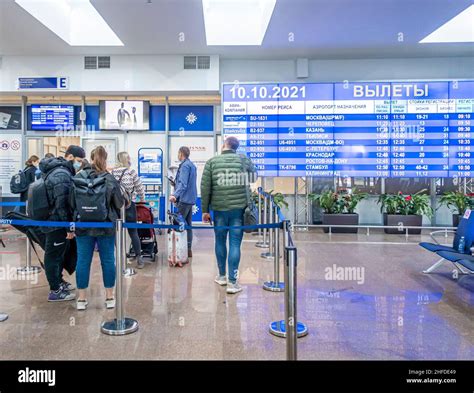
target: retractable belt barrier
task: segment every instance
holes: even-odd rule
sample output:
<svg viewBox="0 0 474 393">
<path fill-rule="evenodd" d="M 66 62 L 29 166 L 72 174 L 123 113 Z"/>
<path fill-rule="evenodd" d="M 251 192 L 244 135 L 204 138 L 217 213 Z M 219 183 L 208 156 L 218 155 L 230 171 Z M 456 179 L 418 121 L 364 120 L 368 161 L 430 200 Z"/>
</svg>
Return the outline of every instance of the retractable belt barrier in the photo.
<svg viewBox="0 0 474 393">
<path fill-rule="evenodd" d="M 0 206 L 11 207 L 19 207 L 26 206 L 26 202 L 0 202 Z"/>
<path fill-rule="evenodd" d="M 259 247 L 268 248 L 265 258 L 274 262 L 274 280 L 264 283 L 263 289 L 273 292 L 285 292 L 285 320 L 270 323 L 270 333 L 276 336 L 286 338 L 286 346 L 287 360 L 297 360 L 297 338 L 304 336 L 308 332 L 305 325 L 296 319 L 296 251 L 291 234 L 291 224 L 284 216 L 280 208 L 275 202 L 273 196 L 258 188 L 258 223 L 254 225 L 230 226 L 185 225 L 184 222 L 180 225 L 128 223 L 119 218 L 116 222 L 72 222 L 25 220 L 16 220 L 4 218 L 0 218 L 0 224 L 6 225 L 40 227 L 53 227 L 74 229 L 79 228 L 114 228 L 116 233 L 115 237 L 116 269 L 116 315 L 115 319 L 101 323 L 101 330 L 104 334 L 113 335 L 121 335 L 133 333 L 138 330 L 139 324 L 135 319 L 125 317 L 123 299 L 123 279 L 126 258 L 125 241 L 125 229 L 130 228 L 138 229 L 142 228 L 151 229 L 172 229 L 181 231 L 189 229 L 197 230 L 222 229 L 258 230 L 258 236 L 263 235 L 263 240 L 257 243 Z M 284 282 L 279 281 L 280 276 L 281 238 L 283 238 Z M 0 206 L 26 206 L 25 202 L 0 202 Z M 261 198 L 263 201 L 263 210 L 262 208 Z"/>
</svg>

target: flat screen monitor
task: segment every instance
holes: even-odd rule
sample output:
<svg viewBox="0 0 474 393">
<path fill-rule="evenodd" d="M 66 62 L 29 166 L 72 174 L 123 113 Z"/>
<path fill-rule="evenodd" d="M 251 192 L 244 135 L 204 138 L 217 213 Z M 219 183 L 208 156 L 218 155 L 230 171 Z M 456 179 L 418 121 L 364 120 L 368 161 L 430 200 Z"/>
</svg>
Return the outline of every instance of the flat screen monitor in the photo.
<svg viewBox="0 0 474 393">
<path fill-rule="evenodd" d="M 0 106 L 0 129 L 9 129 L 16 130 L 21 129 L 21 107 Z"/>
<path fill-rule="evenodd" d="M 100 130 L 149 130 L 149 101 L 114 100 L 112 101 L 100 101 Z"/>
<path fill-rule="evenodd" d="M 75 123 L 74 112 L 74 105 L 54 105 L 31 105 L 31 129 L 38 131 L 47 131 L 65 129 L 73 128 Z"/>
</svg>

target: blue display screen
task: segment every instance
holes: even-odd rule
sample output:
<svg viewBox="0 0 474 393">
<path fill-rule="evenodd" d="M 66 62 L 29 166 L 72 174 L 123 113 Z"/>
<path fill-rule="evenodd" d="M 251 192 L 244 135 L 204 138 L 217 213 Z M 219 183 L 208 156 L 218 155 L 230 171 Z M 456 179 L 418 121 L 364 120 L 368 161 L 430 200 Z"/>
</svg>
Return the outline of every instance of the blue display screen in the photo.
<svg viewBox="0 0 474 393">
<path fill-rule="evenodd" d="M 241 142 L 241 151 L 246 153 L 254 162 L 261 176 L 368 177 L 472 177 L 474 173 L 474 111 L 474 81 L 428 82 L 411 82 L 335 83 L 305 83 L 224 84 L 222 94 L 223 136 L 236 136 Z"/>
<path fill-rule="evenodd" d="M 42 130 L 46 131 L 51 130 L 67 130 L 74 127 L 74 105 L 31 105 L 30 110 L 30 122 L 32 130 Z"/>
</svg>

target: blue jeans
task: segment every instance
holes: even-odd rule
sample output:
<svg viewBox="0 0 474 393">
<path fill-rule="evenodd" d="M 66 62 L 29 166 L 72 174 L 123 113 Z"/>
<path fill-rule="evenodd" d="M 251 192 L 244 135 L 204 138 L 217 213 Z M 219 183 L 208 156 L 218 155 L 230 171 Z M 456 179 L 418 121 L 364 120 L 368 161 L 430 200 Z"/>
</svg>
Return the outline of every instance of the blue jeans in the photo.
<svg viewBox="0 0 474 393">
<path fill-rule="evenodd" d="M 90 270 L 96 241 L 99 249 L 99 254 L 102 268 L 104 288 L 113 288 L 115 284 L 115 257 L 114 253 L 115 245 L 115 236 L 100 236 L 96 237 L 90 236 L 77 236 L 77 255 L 76 280 L 78 289 L 85 289 L 89 287 Z"/>
<path fill-rule="evenodd" d="M 237 277 L 241 254 L 241 244 L 243 236 L 243 230 L 238 228 L 234 229 L 215 229 L 215 252 L 220 276 L 226 276 L 227 244 L 227 236 L 229 233 L 228 273 L 228 278 L 229 282 L 234 283 L 237 281 Z M 244 209 L 233 209 L 235 210 L 223 211 L 214 211 L 214 226 L 243 226 L 243 219 Z"/>
</svg>

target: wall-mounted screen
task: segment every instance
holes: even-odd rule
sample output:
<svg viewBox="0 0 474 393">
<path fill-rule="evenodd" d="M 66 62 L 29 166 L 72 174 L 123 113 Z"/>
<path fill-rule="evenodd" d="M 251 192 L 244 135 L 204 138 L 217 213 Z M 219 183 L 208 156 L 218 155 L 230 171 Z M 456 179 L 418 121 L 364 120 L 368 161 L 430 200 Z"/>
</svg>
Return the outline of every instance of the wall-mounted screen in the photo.
<svg viewBox="0 0 474 393">
<path fill-rule="evenodd" d="M 114 101 L 100 101 L 100 129 L 105 130 L 149 130 L 149 101 L 143 101 L 112 100 Z"/>
<path fill-rule="evenodd" d="M 0 129 L 9 129 L 16 130 L 21 129 L 21 107 L 0 106 Z"/>
<path fill-rule="evenodd" d="M 223 132 L 224 136 L 235 135 L 241 142 L 241 149 L 253 160 L 262 176 L 367 177 L 474 177 L 474 81 L 426 82 L 412 82 L 332 83 L 298 83 L 224 84 L 222 94 Z"/>
<path fill-rule="evenodd" d="M 30 110 L 30 124 L 32 130 L 41 131 L 45 131 L 65 129 L 69 129 L 73 128 L 75 124 L 74 107 L 73 105 L 31 105 Z"/>
</svg>

